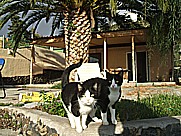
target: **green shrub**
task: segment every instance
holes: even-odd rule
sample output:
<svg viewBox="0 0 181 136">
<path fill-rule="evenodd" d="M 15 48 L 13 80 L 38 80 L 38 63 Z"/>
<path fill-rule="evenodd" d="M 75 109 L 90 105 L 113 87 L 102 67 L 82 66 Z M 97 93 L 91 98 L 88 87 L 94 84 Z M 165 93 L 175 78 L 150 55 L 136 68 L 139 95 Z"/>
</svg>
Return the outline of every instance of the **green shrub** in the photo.
<svg viewBox="0 0 181 136">
<path fill-rule="evenodd" d="M 154 111 L 155 114 L 160 117 L 167 116 L 174 116 L 181 115 L 181 96 L 165 94 L 158 94 L 160 95 L 155 95 L 154 97 L 141 100 L 141 102 L 145 104 L 146 106 L 150 107 L 152 111 Z"/>
<path fill-rule="evenodd" d="M 43 103 L 37 108 L 39 109 L 46 112 L 50 114 L 57 115 L 64 117 L 66 116 L 66 113 L 63 107 L 63 105 L 61 101 L 61 96 L 60 94 L 57 98 L 53 98 L 53 99 L 49 96 L 45 95 L 42 93 L 40 97 L 42 97 Z"/>
<path fill-rule="evenodd" d="M 61 83 L 59 83 L 51 87 L 53 89 L 61 89 Z"/>
<path fill-rule="evenodd" d="M 176 95 L 160 94 L 159 95 L 155 95 L 152 97 L 145 98 L 137 101 L 129 100 L 122 100 L 116 105 L 117 113 L 117 117 L 122 121 L 131 120 L 142 119 L 155 118 L 167 116 L 174 116 L 181 115 L 181 97 Z"/>
</svg>

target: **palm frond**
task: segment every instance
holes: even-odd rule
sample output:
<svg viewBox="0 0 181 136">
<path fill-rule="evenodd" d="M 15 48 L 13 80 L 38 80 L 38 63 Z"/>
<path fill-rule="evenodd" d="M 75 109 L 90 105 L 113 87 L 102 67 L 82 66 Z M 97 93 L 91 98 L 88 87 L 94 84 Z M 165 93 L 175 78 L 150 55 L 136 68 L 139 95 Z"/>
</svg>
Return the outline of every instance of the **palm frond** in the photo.
<svg viewBox="0 0 181 136">
<path fill-rule="evenodd" d="M 54 33 L 54 32 L 56 29 L 57 27 L 59 29 L 60 28 L 60 24 L 63 19 L 63 15 L 61 13 L 57 13 L 54 17 L 53 19 L 52 26 L 51 37 Z"/>
<path fill-rule="evenodd" d="M 33 24 L 39 21 L 40 19 L 45 18 L 47 13 L 44 11 L 35 11 L 31 13 L 25 18 L 27 19 L 25 19 L 20 23 L 19 28 L 18 26 L 13 36 L 12 35 L 13 44 L 12 42 L 14 49 L 13 47 L 13 51 L 16 52 L 17 49 L 20 41 L 23 34 L 23 32 L 24 32 Z"/>
</svg>

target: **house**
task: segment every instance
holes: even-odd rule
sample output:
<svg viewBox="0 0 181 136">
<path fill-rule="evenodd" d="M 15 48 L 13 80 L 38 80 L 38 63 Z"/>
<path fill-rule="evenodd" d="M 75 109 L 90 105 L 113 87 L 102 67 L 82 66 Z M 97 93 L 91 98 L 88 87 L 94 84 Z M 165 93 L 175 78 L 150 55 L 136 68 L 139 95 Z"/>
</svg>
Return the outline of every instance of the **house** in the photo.
<svg viewBox="0 0 181 136">
<path fill-rule="evenodd" d="M 92 39 L 90 43 L 89 50 L 90 61 L 93 60 L 98 60 L 101 69 L 115 69 L 121 67 L 125 69 L 129 69 L 130 71 L 127 75 L 127 80 L 135 82 L 164 81 L 170 81 L 171 71 L 171 56 L 169 52 L 164 58 L 160 55 L 157 49 L 149 49 L 146 45 L 146 41 L 147 33 L 148 29 L 137 29 L 133 30 L 116 31 L 106 32 L 92 33 Z M 61 48 L 65 48 L 64 42 L 64 38 L 60 36 L 56 36 L 54 37 L 43 37 L 38 39 L 34 39 L 33 43 L 36 44 Z"/>
</svg>

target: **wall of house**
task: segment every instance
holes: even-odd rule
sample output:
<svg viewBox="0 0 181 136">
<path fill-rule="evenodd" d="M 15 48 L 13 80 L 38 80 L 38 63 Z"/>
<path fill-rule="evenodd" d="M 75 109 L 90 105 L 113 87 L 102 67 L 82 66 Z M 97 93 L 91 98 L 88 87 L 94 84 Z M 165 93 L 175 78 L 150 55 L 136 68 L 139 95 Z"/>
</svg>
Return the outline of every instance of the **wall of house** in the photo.
<svg viewBox="0 0 181 136">
<path fill-rule="evenodd" d="M 150 77 L 151 81 L 170 81 L 169 77 L 170 79 L 171 63 L 171 56 L 169 52 L 167 55 L 163 56 L 162 57 L 159 53 L 156 49 L 154 50 L 149 53 L 150 55 Z"/>
<path fill-rule="evenodd" d="M 171 68 L 170 54 L 169 54 L 164 58 L 161 56 L 160 56 L 158 51 L 156 50 L 152 50 L 152 52 L 148 51 L 146 47 L 146 46 L 141 45 L 143 46 L 135 46 L 135 51 L 138 52 L 147 52 L 147 56 L 151 56 L 146 60 L 147 64 L 146 66 L 147 68 L 147 77 L 149 81 L 158 81 L 159 78 L 159 81 L 169 81 L 169 71 Z M 127 69 L 128 68 L 127 59 L 127 53 L 131 53 L 131 44 L 130 46 L 122 47 L 116 47 L 108 48 L 107 51 L 107 67 L 108 69 L 112 68 L 114 69 L 120 67 Z M 101 55 L 101 66 L 103 69 L 103 48 L 100 48 L 96 49 L 90 49 L 90 53 L 100 53 Z"/>
<path fill-rule="evenodd" d="M 110 68 L 116 69 L 115 68 L 121 67 L 126 69 L 127 67 L 127 53 L 131 53 L 131 44 L 130 46 L 124 47 L 116 47 L 108 48 L 107 51 L 107 66 L 108 70 Z M 90 49 L 90 53 L 101 53 L 101 65 L 103 68 L 103 56 L 104 58 L 103 54 L 104 56 L 103 52 L 103 48 L 100 48 L 96 49 Z M 144 46 L 136 46 L 135 49 L 136 52 L 139 52 L 146 51 L 146 47 Z"/>
</svg>

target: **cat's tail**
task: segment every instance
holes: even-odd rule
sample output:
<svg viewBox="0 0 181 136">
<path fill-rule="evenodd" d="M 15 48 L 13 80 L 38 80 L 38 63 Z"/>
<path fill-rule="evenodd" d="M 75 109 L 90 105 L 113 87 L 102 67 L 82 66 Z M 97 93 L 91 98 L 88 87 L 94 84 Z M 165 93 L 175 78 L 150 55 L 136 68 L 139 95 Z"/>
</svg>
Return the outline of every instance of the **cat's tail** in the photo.
<svg viewBox="0 0 181 136">
<path fill-rule="evenodd" d="M 72 70 L 81 66 L 83 62 L 83 59 L 80 59 L 80 61 L 78 63 L 70 65 L 70 66 L 65 69 L 62 75 L 62 88 L 67 84 L 69 83 L 69 77 L 70 73 Z"/>
</svg>

